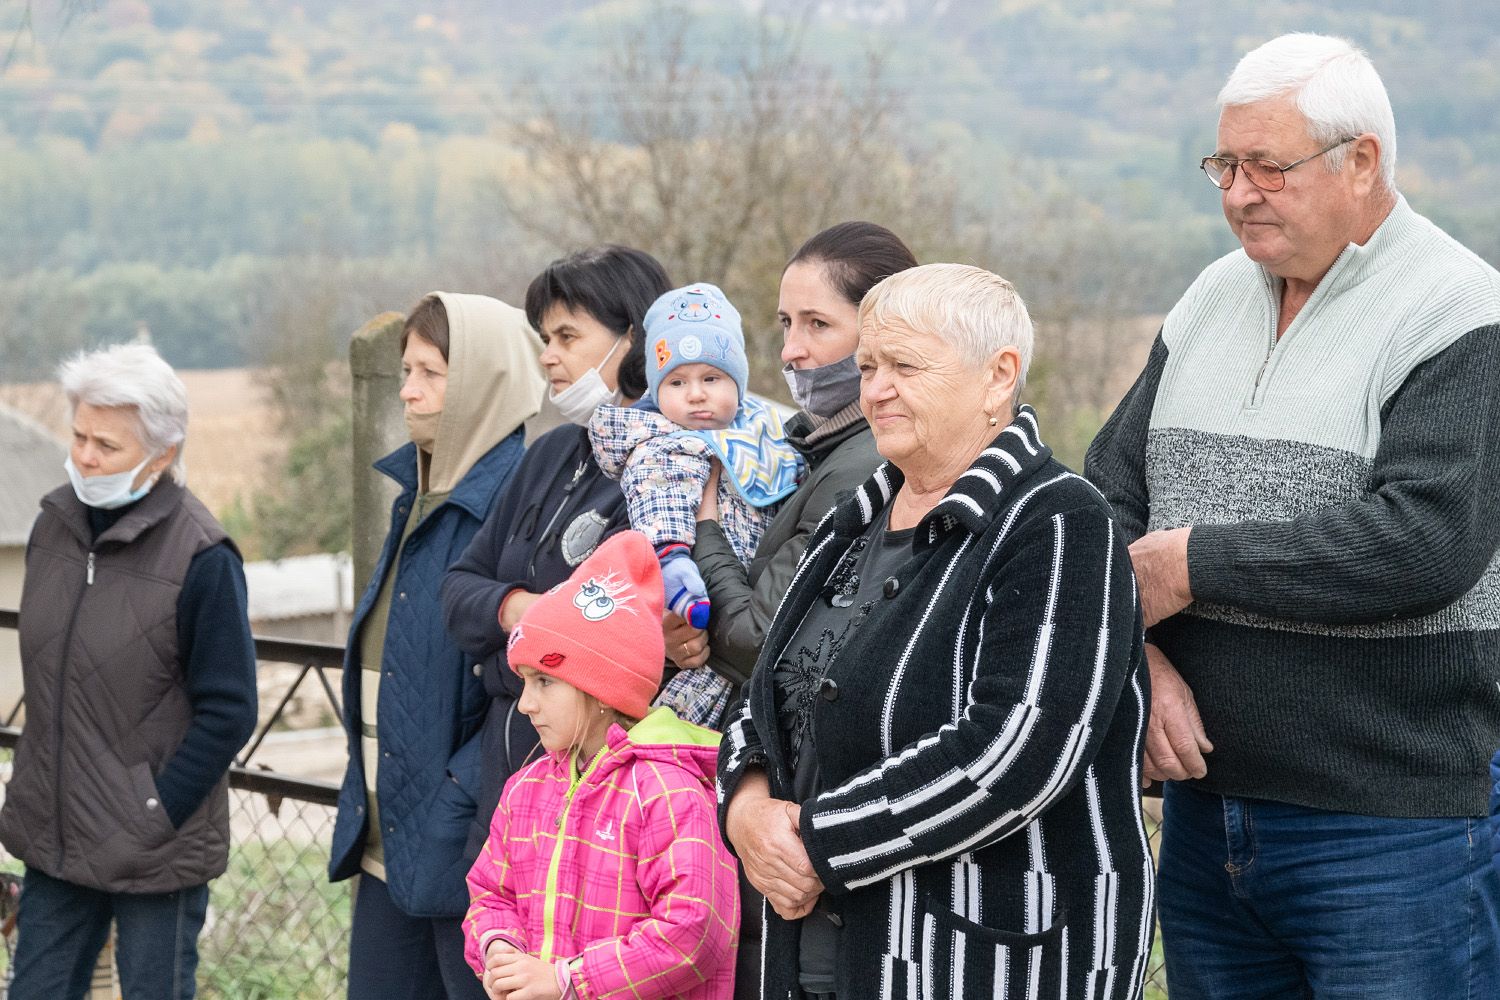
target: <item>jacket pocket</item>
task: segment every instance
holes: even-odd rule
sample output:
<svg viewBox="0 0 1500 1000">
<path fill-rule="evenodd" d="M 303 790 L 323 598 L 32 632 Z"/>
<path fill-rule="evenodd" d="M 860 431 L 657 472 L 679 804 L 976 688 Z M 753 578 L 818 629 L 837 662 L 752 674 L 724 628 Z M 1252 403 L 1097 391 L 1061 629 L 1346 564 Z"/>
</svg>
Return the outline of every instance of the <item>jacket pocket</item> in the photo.
<svg viewBox="0 0 1500 1000">
<path fill-rule="evenodd" d="M 1065 979 L 1068 948 L 1067 913 L 1058 911 L 1047 928 L 1032 934 L 978 924 L 927 899 L 922 902 L 919 983 L 919 994 L 924 1000 L 962 996 L 1060 996 Z"/>
<path fill-rule="evenodd" d="M 144 849 L 151 850 L 163 846 L 178 833 L 167 815 L 150 767 L 144 762 L 128 765 L 128 773 L 131 796 L 127 825 L 136 835 L 139 842 Z"/>
<path fill-rule="evenodd" d="M 387 861 L 390 883 L 398 905 L 414 916 L 461 916 L 469 903 L 465 879 L 470 864 L 466 848 L 477 819 L 475 791 L 479 775 L 479 737 L 473 738 L 451 756 L 442 777 L 417 813 L 401 829 L 405 868 L 399 872 L 391 866 L 391 854 L 388 848 Z"/>
</svg>

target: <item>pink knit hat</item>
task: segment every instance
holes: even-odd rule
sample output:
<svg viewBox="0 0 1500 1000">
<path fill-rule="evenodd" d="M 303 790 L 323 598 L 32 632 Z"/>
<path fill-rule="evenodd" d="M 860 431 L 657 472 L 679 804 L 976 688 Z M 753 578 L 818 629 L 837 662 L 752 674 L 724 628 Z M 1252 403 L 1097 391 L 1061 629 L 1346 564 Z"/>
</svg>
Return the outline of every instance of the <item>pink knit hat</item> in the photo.
<svg viewBox="0 0 1500 1000">
<path fill-rule="evenodd" d="M 662 627 L 664 592 L 657 555 L 643 534 L 626 530 L 607 539 L 573 573 L 568 580 L 546 592 L 528 608 L 508 638 L 507 659 L 512 669 L 527 665 L 562 680 L 632 718 L 645 717 L 662 680 L 664 653 Z"/>
</svg>

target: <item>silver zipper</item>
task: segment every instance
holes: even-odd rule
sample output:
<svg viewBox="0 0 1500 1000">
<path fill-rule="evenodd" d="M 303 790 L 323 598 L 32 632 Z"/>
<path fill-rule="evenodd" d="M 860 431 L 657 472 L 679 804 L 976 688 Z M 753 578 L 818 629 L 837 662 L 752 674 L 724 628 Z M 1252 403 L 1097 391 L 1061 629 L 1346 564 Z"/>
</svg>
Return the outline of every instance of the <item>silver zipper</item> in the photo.
<svg viewBox="0 0 1500 1000">
<path fill-rule="evenodd" d="M 1267 351 L 1253 382 L 1251 405 L 1257 407 L 1260 403 L 1259 392 L 1263 378 L 1279 342 L 1277 327 L 1279 320 L 1280 302 L 1273 282 L 1263 277 L 1264 286 L 1270 303 L 1270 321 Z"/>
<path fill-rule="evenodd" d="M 94 582 L 95 576 L 95 552 L 88 552 L 86 571 L 86 584 L 91 586 Z"/>
</svg>

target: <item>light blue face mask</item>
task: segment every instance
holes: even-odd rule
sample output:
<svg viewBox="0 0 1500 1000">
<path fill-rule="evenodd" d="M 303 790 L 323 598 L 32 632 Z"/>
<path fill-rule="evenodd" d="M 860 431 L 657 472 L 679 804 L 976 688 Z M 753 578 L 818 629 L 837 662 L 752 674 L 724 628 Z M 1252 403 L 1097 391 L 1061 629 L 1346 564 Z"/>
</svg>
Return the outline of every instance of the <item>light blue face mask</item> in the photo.
<svg viewBox="0 0 1500 1000">
<path fill-rule="evenodd" d="M 150 477 L 137 489 L 130 488 L 136 478 L 155 456 L 149 456 L 132 470 L 114 474 L 84 477 L 68 456 L 65 460 L 64 466 L 73 489 L 79 501 L 90 507 L 107 510 L 121 507 L 136 502 L 147 495 L 159 479 L 159 473 Z"/>
</svg>

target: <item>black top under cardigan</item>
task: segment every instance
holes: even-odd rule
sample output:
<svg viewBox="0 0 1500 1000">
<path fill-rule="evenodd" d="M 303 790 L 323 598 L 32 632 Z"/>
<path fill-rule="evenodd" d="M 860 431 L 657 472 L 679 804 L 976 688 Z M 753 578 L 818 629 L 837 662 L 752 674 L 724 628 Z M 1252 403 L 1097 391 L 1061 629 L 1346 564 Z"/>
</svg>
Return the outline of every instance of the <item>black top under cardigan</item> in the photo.
<svg viewBox="0 0 1500 1000">
<path fill-rule="evenodd" d="M 1055 460 L 1038 435 L 1034 412 L 1025 406 L 917 527 L 911 556 L 829 673 L 813 721 L 823 792 L 802 804 L 801 837 L 844 928 L 836 967 L 840 1000 L 882 996 L 988 996 L 1006 979 L 1009 996 L 1139 997 L 1150 948 L 1154 874 L 1139 806 L 1139 760 L 1150 698 L 1138 604 L 1127 547 L 1102 496 Z M 719 761 L 720 817 L 748 768 L 764 767 L 776 798 L 791 798 L 792 775 L 777 718 L 772 668 L 847 551 L 901 487 L 902 474 L 888 462 L 817 529 L 771 627 L 744 706 L 727 727 Z M 762 997 L 797 997 L 797 927 L 765 908 Z"/>
</svg>

